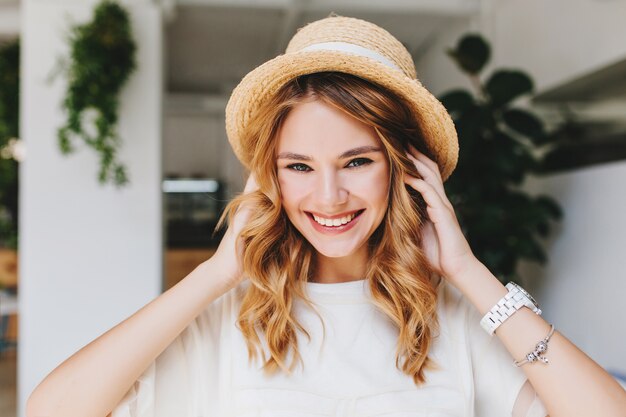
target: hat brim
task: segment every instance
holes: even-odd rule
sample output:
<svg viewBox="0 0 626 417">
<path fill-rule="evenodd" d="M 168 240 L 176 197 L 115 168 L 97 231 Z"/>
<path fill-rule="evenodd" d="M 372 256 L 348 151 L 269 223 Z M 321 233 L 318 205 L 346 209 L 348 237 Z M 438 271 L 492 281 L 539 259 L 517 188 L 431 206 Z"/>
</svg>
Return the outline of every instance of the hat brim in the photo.
<svg viewBox="0 0 626 417">
<path fill-rule="evenodd" d="M 242 132 L 258 105 L 267 100 L 289 81 L 301 75 L 329 71 L 334 71 L 352 74 L 382 86 L 404 99 L 413 113 L 420 128 L 425 144 L 435 157 L 444 181 L 450 176 L 457 164 L 459 151 L 457 134 L 453 122 L 444 106 L 417 80 L 407 77 L 402 71 L 391 68 L 371 58 L 335 51 L 303 51 L 281 55 L 262 64 L 247 74 L 235 88 L 226 106 L 226 130 L 229 141 L 238 159 L 249 169 L 249 161 L 246 160 L 240 141 Z"/>
</svg>

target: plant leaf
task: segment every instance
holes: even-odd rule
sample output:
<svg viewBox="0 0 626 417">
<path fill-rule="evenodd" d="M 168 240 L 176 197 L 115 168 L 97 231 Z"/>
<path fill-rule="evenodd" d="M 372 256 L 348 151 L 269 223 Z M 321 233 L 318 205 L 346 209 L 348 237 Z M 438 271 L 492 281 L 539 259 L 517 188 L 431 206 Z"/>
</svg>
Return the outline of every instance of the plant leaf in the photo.
<svg viewBox="0 0 626 417">
<path fill-rule="evenodd" d="M 544 250 L 541 245 L 537 243 L 535 239 L 531 238 L 520 241 L 517 247 L 520 255 L 521 256 L 527 259 L 535 261 L 541 264 L 545 264 L 547 262 L 547 258 Z"/>
<path fill-rule="evenodd" d="M 536 198 L 535 203 L 544 210 L 546 214 L 554 219 L 561 219 L 563 216 L 563 212 L 561 208 L 558 204 L 554 199 L 550 197 L 545 195 L 541 195 Z"/>
<path fill-rule="evenodd" d="M 464 72 L 474 75 L 479 73 L 488 61 L 490 57 L 490 47 L 483 37 L 477 34 L 469 34 L 460 39 L 455 49 L 450 49 L 446 52 L 457 64 Z"/>
<path fill-rule="evenodd" d="M 515 70 L 500 70 L 493 73 L 487 82 L 485 88 L 490 98 L 491 104 L 495 107 L 500 107 L 509 103 L 516 98 L 533 90 L 533 83 L 529 76 L 523 72 Z"/>
<path fill-rule="evenodd" d="M 457 115 L 460 113 L 464 112 L 474 105 L 474 100 L 471 94 L 465 90 L 459 90 L 453 90 L 443 95 L 439 99 L 446 108 L 451 115 Z"/>
<path fill-rule="evenodd" d="M 537 117 L 527 111 L 516 109 L 510 109 L 505 111 L 502 116 L 505 123 L 514 130 L 530 138 L 534 143 L 539 144 L 543 143 L 546 137 L 546 135 L 543 124 Z"/>
</svg>

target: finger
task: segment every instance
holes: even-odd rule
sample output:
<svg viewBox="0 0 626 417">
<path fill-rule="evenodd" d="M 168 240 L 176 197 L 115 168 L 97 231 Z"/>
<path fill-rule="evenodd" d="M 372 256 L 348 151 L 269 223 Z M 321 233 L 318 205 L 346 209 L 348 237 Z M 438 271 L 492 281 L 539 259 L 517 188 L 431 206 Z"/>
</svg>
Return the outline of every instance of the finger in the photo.
<svg viewBox="0 0 626 417">
<path fill-rule="evenodd" d="M 431 221 L 436 224 L 441 223 L 446 223 L 445 216 L 449 216 L 458 226 L 458 222 L 453 208 L 445 204 L 433 186 L 426 182 L 425 180 L 406 175 L 404 181 L 421 194 L 427 204 L 427 210 Z"/>
<path fill-rule="evenodd" d="M 244 188 L 244 193 L 247 193 L 255 190 L 259 188 L 255 178 L 254 173 L 251 173 L 248 178 L 246 184 Z"/>
<path fill-rule="evenodd" d="M 427 156 L 415 148 L 413 145 L 409 144 L 408 146 L 410 154 L 415 158 L 421 161 L 425 164 L 435 173 L 441 181 L 441 173 L 438 164 Z"/>
<path fill-rule="evenodd" d="M 439 175 L 430 167 L 423 161 L 415 158 L 410 154 L 408 152 L 407 155 L 415 165 L 422 178 L 427 182 L 436 190 L 444 204 L 450 208 L 452 208 L 452 206 L 448 199 L 444 188 Z"/>
<path fill-rule="evenodd" d="M 413 162 L 421 176 L 428 182 L 436 188 L 441 191 L 443 191 L 443 184 L 439 181 L 439 177 L 436 172 L 424 160 L 416 158 L 411 154 L 407 152 L 407 157 Z"/>
<path fill-rule="evenodd" d="M 426 203 L 431 207 L 437 209 L 445 208 L 446 209 L 450 209 L 444 202 L 439 194 L 432 185 L 423 179 L 417 178 L 407 174 L 405 174 L 404 182 L 408 184 L 422 195 Z"/>
<path fill-rule="evenodd" d="M 413 145 L 409 144 L 408 147 L 410 153 L 416 158 L 424 162 L 431 169 L 435 172 L 439 173 L 440 175 L 439 165 L 425 154 L 421 152 L 416 148 Z"/>
</svg>

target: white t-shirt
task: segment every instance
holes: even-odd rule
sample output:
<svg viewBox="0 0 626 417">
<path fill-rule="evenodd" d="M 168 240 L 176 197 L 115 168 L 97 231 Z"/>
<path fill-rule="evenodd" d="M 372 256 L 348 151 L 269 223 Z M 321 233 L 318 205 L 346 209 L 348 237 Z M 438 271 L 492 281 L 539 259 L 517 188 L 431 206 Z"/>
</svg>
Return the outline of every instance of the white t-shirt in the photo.
<svg viewBox="0 0 626 417">
<path fill-rule="evenodd" d="M 311 336 L 311 341 L 298 331 L 298 345 L 304 364 L 298 363 L 290 377 L 280 372 L 268 378 L 263 375 L 260 358 L 249 364 L 247 348 L 242 333 L 235 327 L 241 298 L 249 282 L 245 281 L 210 304 L 144 372 L 113 411 L 112 417 L 311 417 L 331 416 L 396 417 L 510 417 L 520 390 L 526 381 L 525 373 L 512 365 L 513 359 L 496 336 L 491 337 L 479 326 L 480 314 L 454 286 L 442 279 L 437 287 L 440 330 L 433 339 L 429 353 L 441 369 L 425 371 L 426 384 L 417 388 L 411 378 L 395 367 L 395 353 L 398 331 L 392 322 L 371 303 L 369 286 L 366 280 L 332 284 L 307 283 L 307 291 L 325 323 L 325 340 L 322 344 L 322 326 L 319 317 L 300 299 L 295 302 L 294 313 Z M 540 399 L 532 392 L 520 416 L 545 417 L 547 413 Z M 291 365 L 291 353 L 285 364 Z"/>
</svg>

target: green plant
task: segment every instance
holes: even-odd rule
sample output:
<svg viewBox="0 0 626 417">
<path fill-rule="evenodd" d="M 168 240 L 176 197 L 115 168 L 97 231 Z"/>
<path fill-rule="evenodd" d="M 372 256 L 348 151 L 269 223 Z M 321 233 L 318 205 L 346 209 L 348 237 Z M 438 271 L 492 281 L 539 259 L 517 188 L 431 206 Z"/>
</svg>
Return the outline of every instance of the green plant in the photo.
<svg viewBox="0 0 626 417">
<path fill-rule="evenodd" d="M 19 136 L 19 65 L 20 47 L 19 40 L 15 40 L 0 46 L 0 246 L 5 246 L 10 248 L 17 249 L 18 199 L 18 161 L 14 158 L 10 149 L 11 145 Z"/>
<path fill-rule="evenodd" d="M 463 72 L 469 76 L 475 93 L 462 89 L 456 89 L 443 94 L 440 99 L 453 118 L 459 135 L 460 152 L 457 168 L 446 184 L 446 191 L 455 207 L 459 221 L 476 256 L 502 281 L 519 280 L 516 268 L 519 260 L 524 258 L 544 265 L 548 259 L 536 237 L 546 238 L 550 231 L 550 221 L 560 219 L 563 214 L 558 204 L 550 197 L 543 195 L 533 197 L 519 189 L 527 174 L 539 172 L 542 164 L 541 157 L 536 156 L 542 147 L 549 144 L 552 139 L 546 132 L 542 121 L 530 112 L 512 105 L 514 100 L 533 91 L 532 79 L 523 72 L 515 69 L 497 69 L 483 82 L 479 75 L 490 58 L 490 46 L 481 36 L 471 34 L 462 38 L 454 49 L 449 50 L 448 54 Z"/>
<path fill-rule="evenodd" d="M 58 142 L 61 150 L 65 155 L 74 151 L 71 141 L 74 137 L 81 138 L 99 154 L 100 165 L 98 177 L 101 184 L 112 181 L 120 187 L 128 182 L 126 167 L 116 160 L 121 141 L 115 129 L 118 119 L 119 95 L 123 87 L 136 67 L 135 53 L 137 48 L 132 37 L 130 20 L 127 11 L 114 1 L 105 0 L 96 5 L 92 22 L 72 27 L 70 36 L 71 52 L 70 63 L 66 70 L 66 74 L 69 81 L 63 107 L 67 114 L 67 121 L 58 131 Z"/>
</svg>

